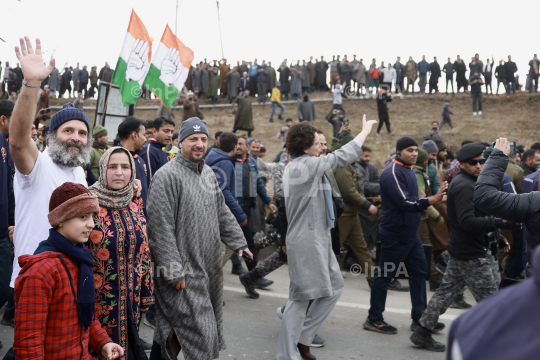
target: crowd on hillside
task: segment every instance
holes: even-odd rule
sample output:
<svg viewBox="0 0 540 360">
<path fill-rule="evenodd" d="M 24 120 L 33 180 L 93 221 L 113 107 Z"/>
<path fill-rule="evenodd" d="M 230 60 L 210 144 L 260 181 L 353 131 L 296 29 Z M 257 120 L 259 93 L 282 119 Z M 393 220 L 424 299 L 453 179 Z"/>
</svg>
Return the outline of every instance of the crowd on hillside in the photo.
<svg viewBox="0 0 540 360">
<path fill-rule="evenodd" d="M 333 134 L 325 134 L 306 117 L 294 125 L 290 118 L 278 133 L 284 147 L 272 162 L 265 161 L 265 151 L 258 139 L 228 131 L 215 132 L 213 146 L 209 145 L 211 131 L 195 106 L 186 110 L 178 133 L 173 120 L 164 116 L 146 122 L 129 115 L 119 125 L 113 147 L 104 126 L 91 126 L 85 112 L 69 103 L 47 121 L 39 105 L 42 82 L 54 71 L 54 61 L 44 66 L 38 41 L 35 52 L 28 38 L 15 50 L 24 76 L 17 102 L 0 100 L 0 306 L 6 304 L 1 325 L 15 327 L 14 344 L 4 359 L 26 358 L 47 359 L 149 359 L 175 359 L 181 351 L 186 359 L 216 359 L 225 348 L 223 310 L 223 269 L 229 258 L 249 298 L 259 299 L 257 288 L 268 288 L 274 282 L 266 277 L 287 263 L 290 281 L 289 300 L 276 311 L 282 320 L 275 356 L 277 360 L 302 359 L 316 360 L 310 349 L 325 346 L 321 326 L 338 301 L 345 285 L 340 269 L 361 269 L 370 289 L 370 308 L 362 328 L 389 336 L 399 331 L 383 319 L 389 290 L 411 292 L 411 343 L 430 351 L 443 352 L 447 347 L 432 336 L 446 328 L 438 319 L 449 307 L 468 310 L 454 322 L 449 332 L 447 359 L 489 359 L 534 358 L 540 349 L 538 342 L 532 341 L 540 315 L 536 294 L 539 290 L 540 234 L 540 142 L 525 147 L 501 137 L 494 143 L 463 141 L 457 153 L 450 151 L 439 130 L 439 122 L 433 122 L 420 143 L 408 136 L 398 137 L 382 172 L 371 162 L 372 149 L 364 144 L 377 121 L 363 118 L 361 133 L 353 135 L 340 102 L 343 84 L 336 83 L 334 106 L 329 116 L 338 118 Z M 138 337 L 141 323 L 154 328 L 153 344 L 146 343 Z M 273 242 L 279 246 L 267 259 L 259 259 L 259 249 Z M 478 304 L 472 307 L 463 296 L 467 286 Z M 448 102 L 442 112 L 443 125 L 450 122 Z M 397 280 L 400 275 L 407 276 L 409 287 Z M 434 293 L 428 303 L 426 282 Z"/>
</svg>

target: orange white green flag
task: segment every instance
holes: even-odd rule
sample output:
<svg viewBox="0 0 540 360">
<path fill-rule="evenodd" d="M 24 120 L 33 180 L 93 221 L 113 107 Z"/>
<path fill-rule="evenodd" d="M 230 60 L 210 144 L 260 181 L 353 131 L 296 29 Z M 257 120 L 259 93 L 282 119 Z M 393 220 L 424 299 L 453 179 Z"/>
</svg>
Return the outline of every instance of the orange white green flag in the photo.
<svg viewBox="0 0 540 360">
<path fill-rule="evenodd" d="M 149 71 L 152 54 L 152 45 L 153 39 L 150 37 L 146 28 L 136 13 L 132 10 L 131 16 L 123 46 L 112 79 L 114 83 L 120 86 L 120 92 L 122 96 L 122 102 L 125 107 L 136 103 L 140 94 L 140 88 Z"/>
<path fill-rule="evenodd" d="M 154 93 L 166 106 L 170 108 L 176 99 L 183 87 L 188 75 L 191 64 L 194 58 L 194 53 L 191 49 L 187 47 L 178 39 L 167 25 L 165 31 L 153 57 L 148 74 L 144 82 L 144 86 Z"/>
</svg>

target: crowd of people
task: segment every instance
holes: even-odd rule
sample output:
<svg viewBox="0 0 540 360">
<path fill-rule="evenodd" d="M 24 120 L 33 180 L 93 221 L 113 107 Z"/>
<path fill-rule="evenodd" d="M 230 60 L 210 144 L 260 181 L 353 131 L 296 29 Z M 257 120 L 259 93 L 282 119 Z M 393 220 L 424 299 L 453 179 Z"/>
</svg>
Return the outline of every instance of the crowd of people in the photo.
<svg viewBox="0 0 540 360">
<path fill-rule="evenodd" d="M 328 119 L 337 118 L 331 142 L 312 122 L 310 105 L 298 111 L 299 124 L 288 118 L 277 134 L 284 146 L 272 163 L 264 160 L 266 152 L 257 138 L 219 131 L 209 147 L 210 131 L 192 93 L 178 133 L 171 118 L 161 117 L 146 122 L 131 116 L 121 121 L 112 148 L 105 127 L 91 127 L 85 112 L 68 103 L 46 123 L 39 105 L 41 84 L 54 70 L 54 61 L 44 66 L 39 39 L 35 51 L 27 37 L 16 50 L 23 76 L 17 102 L 0 101 L 0 297 L 0 307 L 7 303 L 1 325 L 15 327 L 14 344 L 5 358 L 148 359 L 175 359 L 181 351 L 185 359 L 216 359 L 225 347 L 223 313 L 223 269 L 229 258 L 249 298 L 259 299 L 258 289 L 274 284 L 266 276 L 287 263 L 290 280 L 289 301 L 276 311 L 282 320 L 275 359 L 316 359 L 309 349 L 326 345 L 318 330 L 341 296 L 344 283 L 340 268 L 360 267 L 371 290 L 370 308 L 363 328 L 383 334 L 397 334 L 397 328 L 383 321 L 388 290 L 411 292 L 411 342 L 436 353 L 447 349 L 432 336 L 446 327 L 437 320 L 448 308 L 470 309 L 463 295 L 467 286 L 479 304 L 456 320 L 450 331 L 448 354 L 450 359 L 483 359 L 530 358 L 539 351 L 537 343 L 527 343 L 540 314 L 534 294 L 538 294 L 540 226 L 539 210 L 540 142 L 527 147 L 500 138 L 494 144 L 465 141 L 454 156 L 440 134 L 438 121 L 432 123 L 420 146 L 413 137 L 399 137 L 381 173 L 371 162 L 372 149 L 364 144 L 377 121 L 362 119 L 362 131 L 355 137 L 344 117 L 342 84 L 337 83 L 333 108 Z M 260 242 L 255 235 L 270 232 L 267 237 L 279 242 L 276 252 L 259 262 Z M 138 337 L 141 322 L 155 329 L 152 345 Z M 443 107 L 441 125 L 452 124 L 448 102 Z M 396 279 L 404 265 L 410 288 Z M 523 272 L 528 279 L 508 291 L 498 289 L 523 280 Z M 513 342 L 499 342 L 502 328 Z M 426 279 L 434 295 L 427 303 Z M 273 92 L 271 97 L 279 104 L 282 98 Z M 234 130 L 252 131 L 236 124 Z M 523 315 L 535 320 L 523 324 Z M 266 189 L 270 179 L 274 191 Z"/>
</svg>

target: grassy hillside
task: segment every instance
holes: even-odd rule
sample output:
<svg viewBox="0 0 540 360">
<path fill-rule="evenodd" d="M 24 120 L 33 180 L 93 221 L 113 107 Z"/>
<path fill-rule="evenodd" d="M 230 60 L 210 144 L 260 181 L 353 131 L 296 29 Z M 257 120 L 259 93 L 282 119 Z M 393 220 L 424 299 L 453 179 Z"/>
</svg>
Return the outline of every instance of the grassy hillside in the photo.
<svg viewBox="0 0 540 360">
<path fill-rule="evenodd" d="M 472 102 L 468 95 L 460 94 L 451 99 L 452 119 L 455 129 L 452 133 L 447 126 L 442 132 L 443 137 L 452 150 L 457 150 L 462 140 L 467 139 L 474 141 L 493 141 L 498 137 L 504 136 L 528 146 L 540 140 L 540 94 L 519 93 L 515 96 L 484 96 L 483 116 L 472 116 Z M 389 105 L 391 126 L 395 136 L 387 136 L 385 127 L 381 130 L 382 136 L 376 139 L 375 130 L 365 143 L 374 149 L 373 162 L 381 168 L 399 136 L 407 135 L 415 138 L 420 142 L 423 136 L 430 128 L 430 121 L 441 120 L 441 111 L 446 97 L 442 95 L 419 98 L 395 98 Z M 277 132 L 284 122 L 277 120 L 276 114 L 273 124 L 268 122 L 271 110 L 270 101 L 264 106 L 253 106 L 254 123 L 256 128 L 252 135 L 261 140 L 267 149 L 267 161 L 271 161 L 282 145 L 280 140 L 276 138 Z M 352 99 L 342 102 L 350 121 L 352 130 L 355 134 L 361 130 L 362 115 L 366 114 L 369 119 L 378 119 L 376 100 L 372 99 L 361 100 Z M 212 134 L 219 130 L 232 131 L 236 107 L 216 107 L 202 109 L 210 130 Z M 317 118 L 314 124 L 323 130 L 329 143 L 331 143 L 332 127 L 324 118 L 332 106 L 331 102 L 315 102 Z M 141 119 L 154 119 L 156 110 L 139 110 L 138 106 L 158 106 L 159 100 L 146 101 L 140 100 L 135 109 L 135 116 Z M 286 108 L 284 118 L 290 117 L 297 123 L 296 104 L 285 104 Z M 182 109 L 175 110 L 177 128 L 179 128 Z M 51 105 L 59 105 L 69 100 L 66 99 L 51 99 Z M 312 98 L 328 98 L 330 94 L 314 94 Z M 94 117 L 94 111 L 86 111 L 92 123 Z M 84 106 L 95 106 L 95 101 L 87 101 Z M 201 104 L 206 104 L 208 100 L 201 100 Z"/>
</svg>

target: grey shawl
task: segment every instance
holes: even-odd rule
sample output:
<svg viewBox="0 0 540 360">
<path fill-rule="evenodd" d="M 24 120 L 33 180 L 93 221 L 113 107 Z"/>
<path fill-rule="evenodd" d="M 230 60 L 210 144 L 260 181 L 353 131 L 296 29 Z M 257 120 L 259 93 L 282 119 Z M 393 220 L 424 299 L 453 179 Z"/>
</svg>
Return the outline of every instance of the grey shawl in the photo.
<svg viewBox="0 0 540 360">
<path fill-rule="evenodd" d="M 307 300 L 330 296 L 334 291 L 342 288 L 344 283 L 338 263 L 332 249 L 330 230 L 327 224 L 327 216 L 326 203 L 322 183 L 323 175 L 327 176 L 330 183 L 335 185 L 333 173 L 340 168 L 352 164 L 362 153 L 360 139 L 355 139 L 336 151 L 328 155 L 320 157 L 299 157 L 289 163 L 283 174 L 283 185 L 286 213 L 289 225 L 287 233 L 287 251 L 290 282 L 289 300 Z"/>
<path fill-rule="evenodd" d="M 314 104 L 311 100 L 305 101 L 301 100 L 298 104 L 297 111 L 298 118 L 301 119 L 310 121 L 314 121 L 316 118 L 316 116 Z"/>
<path fill-rule="evenodd" d="M 59 83 L 61 78 L 60 75 L 59 70 L 56 68 L 54 68 L 51 73 L 49 80 L 49 86 L 50 90 L 54 92 L 59 90 Z"/>
<path fill-rule="evenodd" d="M 238 96 L 238 86 L 240 82 L 240 76 L 238 72 L 234 72 L 230 71 L 226 76 L 227 90 L 227 94 L 229 98 L 230 99 L 234 98 Z"/>
<path fill-rule="evenodd" d="M 73 91 L 77 91 L 79 90 L 78 81 L 78 77 L 80 70 L 78 67 L 76 68 L 74 68 L 72 72 L 73 90 Z"/>
<path fill-rule="evenodd" d="M 303 65 L 302 68 L 302 75 L 303 73 L 302 82 L 302 87 L 310 87 L 310 69 L 311 69 L 310 65 Z"/>
<path fill-rule="evenodd" d="M 197 90 L 202 91 L 202 87 L 201 78 L 202 74 L 201 69 L 197 69 L 197 68 L 193 70 L 192 75 L 192 88 L 194 92 L 197 88 Z"/>
<path fill-rule="evenodd" d="M 291 85 L 290 94 L 295 94 L 302 95 L 302 71 L 300 70 L 292 70 L 291 73 L 291 82 L 290 80 Z"/>
<path fill-rule="evenodd" d="M 160 344 L 163 357 L 168 360 L 173 359 L 166 346 L 168 333 L 173 329 L 181 345 L 184 358 L 202 360 L 219 358 L 219 351 L 226 348 L 223 335 L 223 277 L 221 241 L 234 251 L 248 247 L 242 231 L 225 202 L 214 173 L 211 168 L 205 165 L 200 168 L 179 153 L 175 158 L 160 168 L 153 177 L 148 196 L 148 232 L 150 249 L 155 266 L 154 277 L 157 324 L 154 334 L 154 340 Z M 184 290 L 176 290 L 170 284 L 183 279 L 187 282 Z"/>
</svg>

